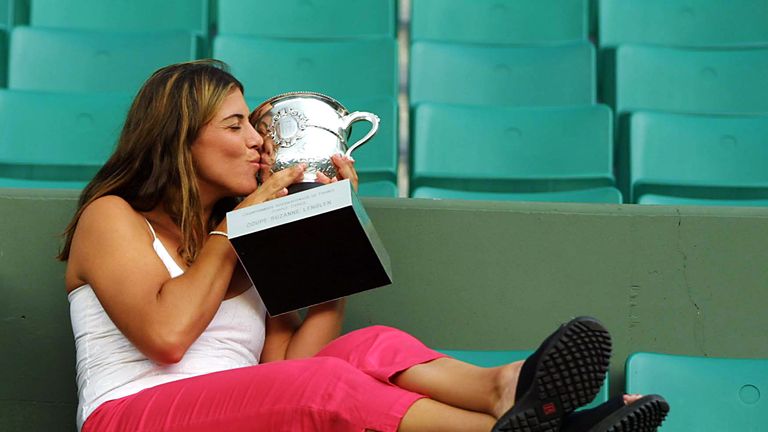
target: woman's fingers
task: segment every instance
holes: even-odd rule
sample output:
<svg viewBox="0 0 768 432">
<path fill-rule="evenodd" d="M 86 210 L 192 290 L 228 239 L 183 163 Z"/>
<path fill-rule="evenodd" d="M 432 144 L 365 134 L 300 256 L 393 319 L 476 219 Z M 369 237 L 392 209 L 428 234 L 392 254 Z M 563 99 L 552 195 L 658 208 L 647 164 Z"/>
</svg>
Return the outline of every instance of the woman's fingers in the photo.
<svg viewBox="0 0 768 432">
<path fill-rule="evenodd" d="M 299 164 L 272 174 L 252 193 L 245 198 L 236 208 L 241 208 L 256 204 L 279 197 L 287 195 L 287 186 L 302 180 L 306 164 Z"/>
<path fill-rule="evenodd" d="M 338 174 L 338 178 L 343 179 L 349 179 L 353 186 L 356 191 L 358 188 L 358 176 L 356 171 L 354 167 L 354 159 L 345 156 L 340 154 L 332 155 L 332 160 L 337 170 Z"/>
</svg>

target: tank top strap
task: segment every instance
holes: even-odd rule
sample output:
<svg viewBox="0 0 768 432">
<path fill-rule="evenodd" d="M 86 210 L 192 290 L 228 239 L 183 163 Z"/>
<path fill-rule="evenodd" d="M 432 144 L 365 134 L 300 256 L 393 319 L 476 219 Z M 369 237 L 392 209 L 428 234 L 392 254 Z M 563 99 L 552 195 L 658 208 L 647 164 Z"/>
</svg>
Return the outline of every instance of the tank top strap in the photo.
<svg viewBox="0 0 768 432">
<path fill-rule="evenodd" d="M 175 261 L 157 236 L 155 231 L 150 222 L 145 217 L 145 220 L 153 236 L 153 248 L 167 269 L 171 277 L 176 277 L 184 273 L 184 271 Z"/>
<path fill-rule="evenodd" d="M 145 222 L 146 222 L 153 236 L 153 238 L 156 242 L 158 239 L 154 229 L 149 221 L 145 217 Z"/>
</svg>

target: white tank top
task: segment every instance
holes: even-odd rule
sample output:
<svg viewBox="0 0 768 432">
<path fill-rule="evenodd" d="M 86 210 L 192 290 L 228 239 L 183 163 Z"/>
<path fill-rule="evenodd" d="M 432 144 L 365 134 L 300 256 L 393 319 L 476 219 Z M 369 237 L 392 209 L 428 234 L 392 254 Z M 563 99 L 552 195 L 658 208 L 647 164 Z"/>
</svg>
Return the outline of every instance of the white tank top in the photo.
<svg viewBox="0 0 768 432">
<path fill-rule="evenodd" d="M 179 363 L 167 365 L 157 364 L 142 354 L 117 328 L 106 313 L 90 285 L 83 285 L 69 293 L 70 313 L 76 348 L 76 364 L 79 401 L 77 423 L 79 430 L 89 415 L 104 402 L 120 398 L 163 383 L 213 372 L 258 364 L 265 337 L 265 307 L 254 287 L 235 297 L 222 302 L 212 321 L 201 335 L 190 347 Z M 154 238 L 153 247 L 173 278 L 181 275 L 184 271 L 175 263 L 150 226 Z"/>
</svg>

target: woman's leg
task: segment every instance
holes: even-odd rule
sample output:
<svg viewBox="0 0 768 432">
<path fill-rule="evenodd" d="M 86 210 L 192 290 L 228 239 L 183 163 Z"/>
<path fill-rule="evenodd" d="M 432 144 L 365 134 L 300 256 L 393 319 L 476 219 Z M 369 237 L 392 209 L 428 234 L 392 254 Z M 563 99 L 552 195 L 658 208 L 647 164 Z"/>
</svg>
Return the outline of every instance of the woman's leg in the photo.
<svg viewBox="0 0 768 432">
<path fill-rule="evenodd" d="M 379 381 L 365 374 L 344 361 L 332 358 L 310 358 L 299 360 L 283 361 L 213 373 L 159 385 L 126 397 L 105 403 L 89 416 L 83 428 L 83 432 L 199 432 L 215 430 L 230 431 L 269 431 L 358 432 L 366 429 L 385 432 L 394 432 L 409 409 L 423 396 Z"/>
<path fill-rule="evenodd" d="M 413 336 L 394 328 L 383 326 L 372 326 L 346 334 L 325 347 L 317 356 L 328 356 L 343 359 L 364 372 L 383 382 L 394 384 L 404 389 L 421 394 L 446 405 L 483 414 L 497 418 L 513 404 L 517 380 L 522 362 L 517 362 L 497 368 L 483 368 L 450 358 L 427 347 Z"/>
</svg>

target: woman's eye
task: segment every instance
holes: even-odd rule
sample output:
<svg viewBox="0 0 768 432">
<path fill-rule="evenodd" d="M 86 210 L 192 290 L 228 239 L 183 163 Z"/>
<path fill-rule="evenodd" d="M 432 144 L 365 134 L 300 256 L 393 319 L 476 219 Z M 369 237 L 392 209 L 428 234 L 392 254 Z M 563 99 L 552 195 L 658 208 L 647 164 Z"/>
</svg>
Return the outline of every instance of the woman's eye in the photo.
<svg viewBox="0 0 768 432">
<path fill-rule="evenodd" d="M 233 125 L 228 127 L 230 128 L 228 129 L 235 130 L 240 130 L 241 128 L 241 126 L 237 125 Z"/>
</svg>

